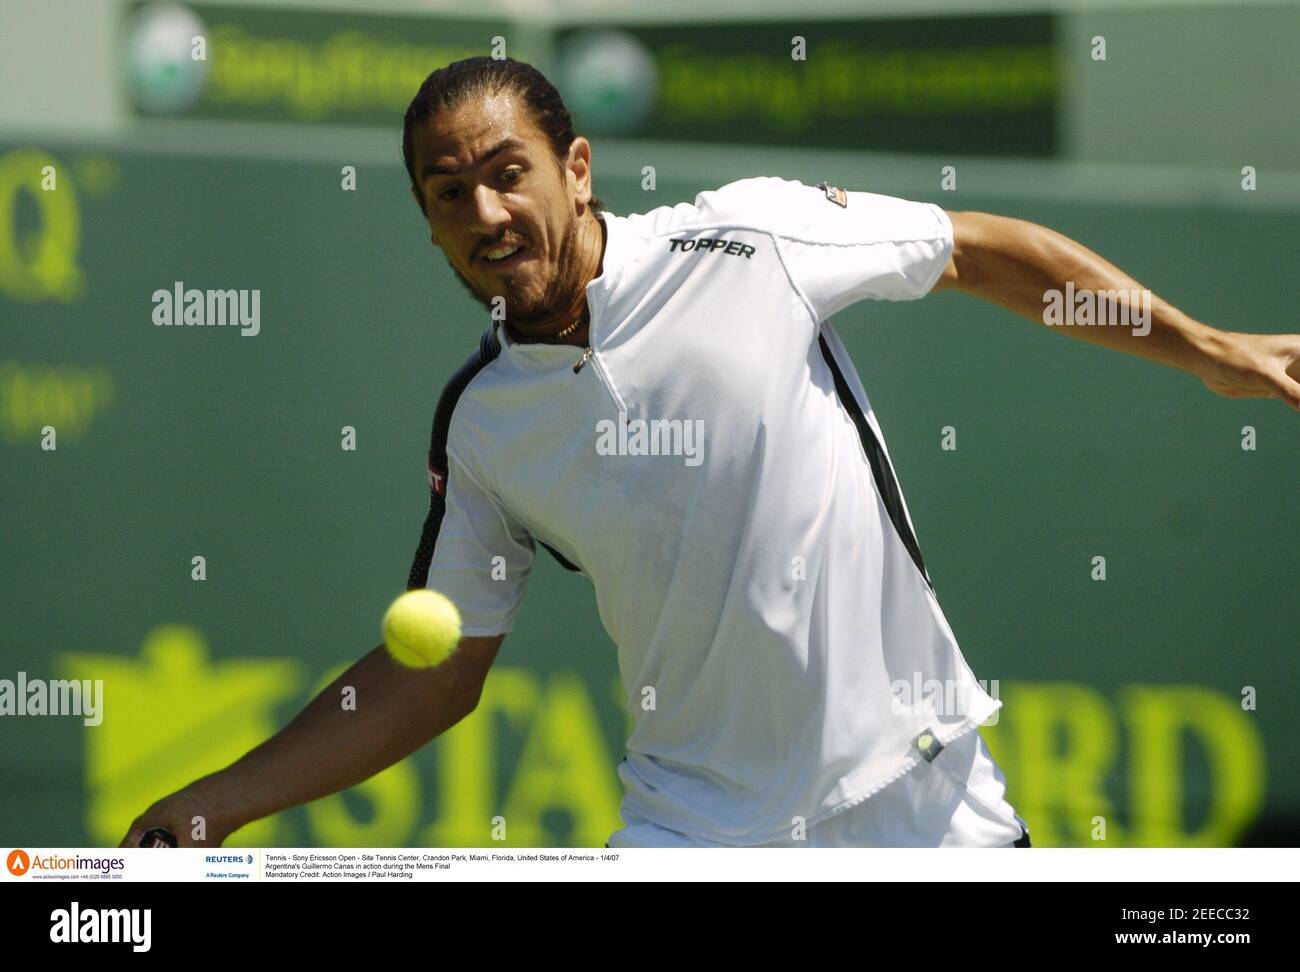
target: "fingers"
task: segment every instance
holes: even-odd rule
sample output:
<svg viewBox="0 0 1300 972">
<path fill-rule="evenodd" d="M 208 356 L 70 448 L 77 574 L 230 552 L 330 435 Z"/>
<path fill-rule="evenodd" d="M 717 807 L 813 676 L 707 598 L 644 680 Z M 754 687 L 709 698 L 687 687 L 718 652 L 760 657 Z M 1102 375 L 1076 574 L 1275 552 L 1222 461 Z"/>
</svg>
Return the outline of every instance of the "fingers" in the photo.
<svg viewBox="0 0 1300 972">
<path fill-rule="evenodd" d="M 1300 339 L 1293 335 L 1288 335 L 1279 339 L 1273 350 L 1271 366 L 1265 373 L 1271 387 L 1271 393 L 1292 407 L 1300 410 Z"/>
<path fill-rule="evenodd" d="M 1278 398 L 1293 409 L 1300 411 L 1300 383 L 1283 373 L 1271 379 L 1266 387 L 1248 389 L 1211 380 L 1203 382 L 1210 390 L 1224 397 L 1234 399 L 1257 398 Z"/>
<path fill-rule="evenodd" d="M 1286 373 L 1291 379 L 1300 380 L 1300 352 L 1297 352 L 1295 357 L 1286 368 Z"/>
<path fill-rule="evenodd" d="M 1294 409 L 1300 410 L 1300 381 L 1293 379 L 1285 370 L 1275 377 L 1275 394 Z"/>
<path fill-rule="evenodd" d="M 1220 374 L 1213 377 L 1202 377 L 1203 382 L 1211 391 L 1228 398 L 1279 398 L 1292 408 L 1300 412 L 1300 337 L 1293 335 L 1247 335 L 1248 344 L 1243 346 L 1249 353 L 1231 362 L 1225 361 L 1226 369 L 1220 369 Z"/>
</svg>

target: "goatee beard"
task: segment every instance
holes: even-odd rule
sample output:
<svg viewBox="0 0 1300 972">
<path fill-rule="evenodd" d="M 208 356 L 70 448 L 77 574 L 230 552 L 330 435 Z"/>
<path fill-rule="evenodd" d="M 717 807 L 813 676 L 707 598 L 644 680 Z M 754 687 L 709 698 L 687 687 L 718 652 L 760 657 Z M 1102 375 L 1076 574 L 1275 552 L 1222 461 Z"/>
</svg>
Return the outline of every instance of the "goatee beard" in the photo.
<svg viewBox="0 0 1300 972">
<path fill-rule="evenodd" d="M 519 296 L 511 297 L 508 293 L 483 294 L 453 265 L 453 271 L 468 293 L 490 313 L 494 311 L 494 302 L 499 295 L 505 302 L 506 323 L 511 327 L 512 335 L 538 338 L 537 329 L 542 326 L 548 332 L 562 329 L 578 317 L 586 314 L 586 294 L 580 280 L 581 273 L 578 240 L 580 225 L 576 216 L 571 214 L 560 249 L 556 271 L 547 283 L 540 299 L 526 300 Z"/>
</svg>

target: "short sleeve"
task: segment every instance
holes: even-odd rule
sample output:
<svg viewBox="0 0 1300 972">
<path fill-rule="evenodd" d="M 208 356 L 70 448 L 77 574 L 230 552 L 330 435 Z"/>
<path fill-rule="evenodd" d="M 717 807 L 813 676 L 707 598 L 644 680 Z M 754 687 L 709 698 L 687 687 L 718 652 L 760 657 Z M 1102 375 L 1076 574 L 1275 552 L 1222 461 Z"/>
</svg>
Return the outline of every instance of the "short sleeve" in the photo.
<svg viewBox="0 0 1300 972">
<path fill-rule="evenodd" d="M 502 507 L 496 497 L 483 487 L 469 469 L 449 451 L 446 491 L 446 509 L 433 552 L 426 586 L 447 596 L 458 608 L 462 621 L 462 635 L 489 636 L 510 632 L 521 604 L 534 557 L 534 543 L 530 534 Z"/>
<path fill-rule="evenodd" d="M 937 205 L 827 185 L 812 186 L 776 177 L 760 177 L 738 181 L 698 196 L 696 204 L 707 221 L 730 221 L 770 232 L 774 236 L 793 284 L 809 302 L 820 322 L 860 299 L 910 300 L 925 296 L 939 279 L 953 251 L 953 229 L 947 213 Z"/>
</svg>

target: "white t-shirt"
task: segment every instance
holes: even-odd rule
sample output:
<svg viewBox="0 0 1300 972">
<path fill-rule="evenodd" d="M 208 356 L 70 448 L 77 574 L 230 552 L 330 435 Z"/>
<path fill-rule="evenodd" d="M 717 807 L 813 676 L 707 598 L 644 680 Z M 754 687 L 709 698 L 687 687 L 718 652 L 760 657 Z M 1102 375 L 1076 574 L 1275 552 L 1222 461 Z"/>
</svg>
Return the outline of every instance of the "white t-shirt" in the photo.
<svg viewBox="0 0 1300 972">
<path fill-rule="evenodd" d="M 685 203 L 627 216 L 602 215 L 608 233 L 601 274 L 587 286 L 592 357 L 575 373 L 582 350 L 568 345 L 517 344 L 498 326 L 503 352 L 472 379 L 453 411 L 448 444 L 447 506 L 427 582 L 459 605 L 465 635 L 509 632 L 521 603 L 537 541 L 555 548 L 593 582 L 600 618 L 614 643 L 634 729 L 618 771 L 625 790 L 623 813 L 672 832 L 730 845 L 757 845 L 783 839 L 800 819 L 809 828 L 874 794 L 989 717 L 1000 706 L 974 680 L 931 589 L 870 403 L 829 317 L 858 299 L 913 300 L 930 291 L 952 253 L 952 223 L 936 205 L 765 177 L 737 181 Z M 1007 819 L 1008 841 L 1020 828 Z"/>
</svg>

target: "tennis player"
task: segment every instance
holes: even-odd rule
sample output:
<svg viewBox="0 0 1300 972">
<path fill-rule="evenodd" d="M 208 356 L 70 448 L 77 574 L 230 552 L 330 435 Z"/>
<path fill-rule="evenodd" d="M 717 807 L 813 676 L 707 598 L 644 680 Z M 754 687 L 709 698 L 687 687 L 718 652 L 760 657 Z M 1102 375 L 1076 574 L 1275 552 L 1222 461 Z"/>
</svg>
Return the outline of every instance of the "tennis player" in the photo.
<svg viewBox="0 0 1300 972">
<path fill-rule="evenodd" d="M 608 846 L 912 846 L 1029 847 L 1028 826 L 1006 799 L 1006 781 L 977 730 L 1001 705 L 977 683 L 940 608 L 880 427 L 831 317 L 854 302 L 913 300 L 941 290 L 959 290 L 1071 335 L 1184 370 L 1227 397 L 1277 397 L 1300 410 L 1300 336 L 1223 332 L 1191 319 L 1082 245 L 1034 223 L 771 176 L 739 180 L 675 205 L 618 217 L 593 196 L 591 144 L 576 135 L 558 93 L 535 68 L 509 59 L 469 58 L 430 74 L 406 113 L 403 149 L 413 195 L 450 267 L 493 317 L 478 349 L 443 392 L 428 460 L 432 503 L 410 581 L 446 593 L 461 609 L 464 637 L 451 661 L 413 674 L 375 648 L 286 728 L 233 765 L 158 802 L 137 819 L 123 844 L 132 847 L 148 827 L 169 827 L 186 843 L 217 843 L 243 823 L 353 785 L 412 752 L 474 710 L 486 675 L 521 606 L 538 544 L 591 581 L 602 622 L 614 642 L 633 728 L 618 772 L 624 787 L 621 828 Z M 340 686 L 357 687 L 357 711 L 339 710 Z"/>
</svg>

